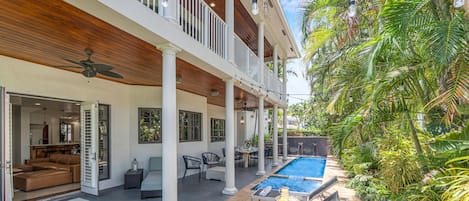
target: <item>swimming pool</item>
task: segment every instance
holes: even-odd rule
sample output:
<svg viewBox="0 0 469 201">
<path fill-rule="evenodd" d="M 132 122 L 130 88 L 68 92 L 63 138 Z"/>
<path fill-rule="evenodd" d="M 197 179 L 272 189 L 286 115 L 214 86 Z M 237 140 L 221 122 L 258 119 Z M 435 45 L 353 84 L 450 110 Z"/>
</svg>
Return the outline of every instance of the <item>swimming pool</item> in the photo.
<svg viewBox="0 0 469 201">
<path fill-rule="evenodd" d="M 282 186 L 287 186 L 289 189 L 289 191 L 299 192 L 303 192 L 305 193 L 313 191 L 321 185 L 321 182 L 297 177 L 291 178 L 274 176 L 270 176 L 262 182 L 255 186 L 253 189 L 254 190 L 262 189 L 268 187 L 266 186 L 271 186 L 273 191 L 274 190 L 280 190 Z"/>
<path fill-rule="evenodd" d="M 252 188 L 252 190 L 256 190 L 266 188 L 267 186 L 271 186 L 273 190 L 279 190 L 280 188 L 285 186 L 288 187 L 290 192 L 295 192 L 304 195 L 313 191 L 321 185 L 325 167 L 326 163 L 326 158 L 310 157 L 300 157 L 293 160 L 289 163 L 276 172 L 274 174 Z"/>
<path fill-rule="evenodd" d="M 326 166 L 326 159 L 324 158 L 308 157 L 300 157 L 295 159 L 278 171 L 275 174 L 281 175 L 292 176 L 306 177 L 313 178 L 322 178 L 324 174 L 325 164 Z"/>
</svg>

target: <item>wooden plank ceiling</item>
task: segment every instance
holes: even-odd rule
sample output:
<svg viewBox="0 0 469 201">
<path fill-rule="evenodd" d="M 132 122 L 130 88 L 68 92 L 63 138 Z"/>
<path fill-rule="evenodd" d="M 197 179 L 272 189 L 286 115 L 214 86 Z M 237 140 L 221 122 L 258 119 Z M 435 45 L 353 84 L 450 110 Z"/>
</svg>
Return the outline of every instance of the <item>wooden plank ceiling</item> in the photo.
<svg viewBox="0 0 469 201">
<path fill-rule="evenodd" d="M 3 55 L 48 66 L 71 65 L 62 59 L 81 60 L 87 58 L 83 50 L 88 48 L 94 51 L 92 58 L 95 62 L 114 66 L 114 71 L 124 76 L 123 80 L 100 76 L 97 77 L 131 85 L 161 86 L 161 71 L 162 59 L 161 52 L 152 45 L 129 34 L 62 1 L 40 1 L 19 0 L 15 1 L 1 1 L 0 7 L 0 54 Z M 177 74 L 182 77 L 182 83 L 177 85 L 178 89 L 207 97 L 208 103 L 221 106 L 225 106 L 225 85 L 221 79 L 207 72 L 200 69 L 185 61 L 177 58 Z M 257 99 L 254 95 L 235 87 L 235 108 L 240 109 L 245 101 L 250 108 L 257 107 Z M 210 95 L 212 90 L 220 91 L 220 95 L 214 97 Z M 81 72 L 74 69 L 63 69 L 68 71 Z M 272 106 L 266 103 L 266 107 Z"/>
</svg>

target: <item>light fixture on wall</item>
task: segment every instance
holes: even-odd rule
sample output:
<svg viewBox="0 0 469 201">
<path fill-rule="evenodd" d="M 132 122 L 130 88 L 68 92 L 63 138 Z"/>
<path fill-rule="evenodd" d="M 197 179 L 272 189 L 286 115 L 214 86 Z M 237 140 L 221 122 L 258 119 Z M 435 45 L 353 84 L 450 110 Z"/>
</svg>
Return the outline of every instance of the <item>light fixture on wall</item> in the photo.
<svg viewBox="0 0 469 201">
<path fill-rule="evenodd" d="M 246 115 L 247 107 L 247 103 L 245 100 L 243 103 L 242 111 L 242 115 L 240 119 L 240 124 L 243 125 L 244 125 L 245 121 L 245 120 L 244 116 Z"/>
<path fill-rule="evenodd" d="M 355 17 L 357 13 L 357 9 L 356 2 L 355 0 L 351 0 L 349 1 L 348 16 L 351 17 Z"/>
<path fill-rule="evenodd" d="M 266 1 L 264 1 L 263 6 L 264 9 L 264 13 L 263 13 L 266 18 L 268 14 L 268 2 Z"/>
<path fill-rule="evenodd" d="M 183 80 L 182 75 L 178 73 L 176 75 L 176 84 L 181 84 Z"/>
<path fill-rule="evenodd" d="M 168 7 L 168 0 L 162 0 L 162 6 L 164 7 Z"/>
<path fill-rule="evenodd" d="M 252 7 L 251 11 L 253 15 L 257 15 L 259 12 L 258 4 L 257 0 L 252 0 Z"/>
<path fill-rule="evenodd" d="M 213 88 L 210 92 L 210 94 L 212 97 L 216 97 L 220 95 L 220 92 L 218 90 L 214 89 Z"/>
</svg>

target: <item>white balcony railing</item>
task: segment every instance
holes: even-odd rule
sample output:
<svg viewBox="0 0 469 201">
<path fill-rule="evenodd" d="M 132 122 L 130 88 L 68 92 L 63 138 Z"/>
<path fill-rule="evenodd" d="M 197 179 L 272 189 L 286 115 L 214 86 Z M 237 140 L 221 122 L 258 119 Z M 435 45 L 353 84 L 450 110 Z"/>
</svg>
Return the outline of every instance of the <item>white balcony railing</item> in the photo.
<svg viewBox="0 0 469 201">
<path fill-rule="evenodd" d="M 224 21 L 202 0 L 177 0 L 177 10 L 178 22 L 184 32 L 186 33 L 194 39 L 199 42 L 212 51 L 223 58 L 226 58 L 227 46 L 226 47 L 227 39 L 227 27 Z"/>
<path fill-rule="evenodd" d="M 264 85 L 269 87 L 267 89 L 268 91 L 277 95 L 278 95 L 280 98 L 283 93 L 283 85 L 275 74 L 266 66 L 265 65 L 264 72 Z"/>
<path fill-rule="evenodd" d="M 260 82 L 260 76 L 259 59 L 253 51 L 237 36 L 235 36 L 235 63 L 241 71 L 257 82 Z"/>
<path fill-rule="evenodd" d="M 223 58 L 226 58 L 227 46 L 227 28 L 225 22 L 202 0 L 176 0 L 177 18 L 178 24 L 185 33 L 215 53 Z M 158 12 L 164 9 L 158 9 L 158 0 L 137 0 L 141 3 L 156 13 L 163 15 L 163 14 Z"/>
<path fill-rule="evenodd" d="M 185 33 L 221 57 L 227 60 L 227 40 L 228 36 L 227 31 L 227 27 L 224 21 L 202 0 L 173 0 L 176 1 L 177 17 L 178 24 Z M 238 69 L 257 82 L 264 85 L 268 91 L 278 95 L 280 97 L 282 97 L 283 91 L 283 85 L 277 77 L 267 68 L 260 68 L 259 63 L 259 59 L 255 53 L 237 36 L 235 34 L 235 64 L 237 65 Z M 164 10 L 158 7 L 158 0 L 137 0 L 142 4 L 156 13 L 163 15 L 159 11 Z M 261 83 L 260 75 L 262 69 L 264 72 L 264 82 Z"/>
</svg>

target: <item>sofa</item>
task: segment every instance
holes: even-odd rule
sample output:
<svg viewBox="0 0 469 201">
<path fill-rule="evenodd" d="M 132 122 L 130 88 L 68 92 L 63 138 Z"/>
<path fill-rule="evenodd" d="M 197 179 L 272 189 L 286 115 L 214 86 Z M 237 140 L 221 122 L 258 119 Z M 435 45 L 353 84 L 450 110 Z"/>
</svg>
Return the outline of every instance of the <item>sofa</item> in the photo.
<svg viewBox="0 0 469 201">
<path fill-rule="evenodd" d="M 80 155 L 62 154 L 51 154 L 49 158 L 47 158 L 33 159 L 29 160 L 28 165 L 32 166 L 34 170 L 33 173 L 38 170 L 55 170 L 66 171 L 70 172 L 70 173 L 72 177 L 72 181 L 70 182 L 75 183 L 80 182 Z"/>
<path fill-rule="evenodd" d="M 55 186 L 59 185 L 72 183 L 72 175 L 70 171 L 66 170 L 57 170 L 49 169 L 47 170 L 40 170 L 28 172 L 21 173 L 13 176 L 13 180 L 14 188 L 19 189 L 26 192 L 43 188 Z"/>
<path fill-rule="evenodd" d="M 142 183 L 140 191 L 141 191 L 141 199 L 152 197 L 161 197 L 162 195 L 162 158 L 160 157 L 150 157 L 149 162 L 149 171 Z"/>
</svg>

